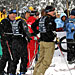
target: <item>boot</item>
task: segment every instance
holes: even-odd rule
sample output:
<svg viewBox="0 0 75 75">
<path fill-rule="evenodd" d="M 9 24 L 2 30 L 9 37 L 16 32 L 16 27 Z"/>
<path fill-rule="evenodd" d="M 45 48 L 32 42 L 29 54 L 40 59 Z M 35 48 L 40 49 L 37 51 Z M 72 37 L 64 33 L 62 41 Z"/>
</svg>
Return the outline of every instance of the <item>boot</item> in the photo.
<svg viewBox="0 0 75 75">
<path fill-rule="evenodd" d="M 70 60 L 72 61 L 68 61 L 68 64 L 72 64 L 75 63 L 75 59 Z"/>
<path fill-rule="evenodd" d="M 72 61 L 68 61 L 68 64 L 72 64 L 73 62 Z"/>
<path fill-rule="evenodd" d="M 10 73 L 7 75 L 16 75 L 11 73 Z"/>
<path fill-rule="evenodd" d="M 73 58 L 72 63 L 75 63 L 75 59 L 74 60 Z"/>
<path fill-rule="evenodd" d="M 25 72 L 20 72 L 20 74 L 18 75 L 25 75 Z"/>
</svg>

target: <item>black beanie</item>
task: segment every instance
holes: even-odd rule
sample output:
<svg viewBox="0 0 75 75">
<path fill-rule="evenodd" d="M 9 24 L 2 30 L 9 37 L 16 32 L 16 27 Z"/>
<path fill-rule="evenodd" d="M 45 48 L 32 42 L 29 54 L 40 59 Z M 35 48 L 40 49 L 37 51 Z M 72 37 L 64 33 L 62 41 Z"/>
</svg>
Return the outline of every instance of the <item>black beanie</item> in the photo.
<svg viewBox="0 0 75 75">
<path fill-rule="evenodd" d="M 8 11 L 8 14 L 12 14 L 13 13 L 17 14 L 17 11 L 14 9 L 12 9 Z"/>
<path fill-rule="evenodd" d="M 45 9 L 46 14 L 47 13 L 55 10 L 56 9 L 52 6 L 47 6 Z"/>
<path fill-rule="evenodd" d="M 74 15 L 75 17 L 75 10 L 72 10 L 70 15 Z"/>
</svg>

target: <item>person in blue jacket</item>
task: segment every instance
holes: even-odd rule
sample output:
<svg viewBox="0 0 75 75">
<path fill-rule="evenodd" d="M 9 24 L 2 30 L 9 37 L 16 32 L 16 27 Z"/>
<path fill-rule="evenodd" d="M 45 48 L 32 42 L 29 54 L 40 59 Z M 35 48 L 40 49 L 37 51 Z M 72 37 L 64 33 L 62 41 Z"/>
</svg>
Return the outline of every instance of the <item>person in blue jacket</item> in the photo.
<svg viewBox="0 0 75 75">
<path fill-rule="evenodd" d="M 56 24 L 56 31 L 63 31 L 64 23 L 66 20 L 67 15 L 65 13 L 61 13 L 60 18 L 56 18 L 55 20 Z"/>
<path fill-rule="evenodd" d="M 67 21 L 66 25 L 67 37 L 66 35 L 67 43 L 67 51 L 68 49 L 67 55 L 67 59 L 69 64 L 71 64 L 75 62 L 75 52 L 74 47 L 75 49 L 75 42 L 74 44 L 75 40 L 75 10 L 74 8 L 71 12 L 70 17 L 68 20 L 68 23 Z"/>
</svg>

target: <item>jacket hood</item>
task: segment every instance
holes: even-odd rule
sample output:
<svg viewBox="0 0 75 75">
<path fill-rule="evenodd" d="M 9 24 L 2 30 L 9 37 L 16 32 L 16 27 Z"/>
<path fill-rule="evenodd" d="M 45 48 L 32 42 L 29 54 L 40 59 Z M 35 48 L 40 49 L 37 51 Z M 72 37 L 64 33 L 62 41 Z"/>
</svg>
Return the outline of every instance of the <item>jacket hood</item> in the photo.
<svg viewBox="0 0 75 75">
<path fill-rule="evenodd" d="M 64 13 L 61 13 L 60 18 L 63 18 L 61 17 L 66 16 L 66 17 L 68 16 Z"/>
</svg>

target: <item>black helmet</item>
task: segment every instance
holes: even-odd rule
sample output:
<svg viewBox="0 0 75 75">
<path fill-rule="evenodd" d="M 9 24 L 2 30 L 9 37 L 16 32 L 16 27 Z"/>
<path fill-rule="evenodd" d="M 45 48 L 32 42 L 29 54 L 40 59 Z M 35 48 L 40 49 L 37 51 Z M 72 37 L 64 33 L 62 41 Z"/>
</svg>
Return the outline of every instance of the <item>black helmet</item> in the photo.
<svg viewBox="0 0 75 75">
<path fill-rule="evenodd" d="M 56 9 L 52 6 L 47 6 L 45 9 L 46 14 L 47 13 L 55 10 Z"/>
</svg>

